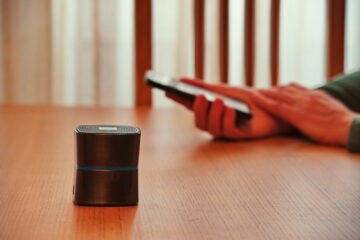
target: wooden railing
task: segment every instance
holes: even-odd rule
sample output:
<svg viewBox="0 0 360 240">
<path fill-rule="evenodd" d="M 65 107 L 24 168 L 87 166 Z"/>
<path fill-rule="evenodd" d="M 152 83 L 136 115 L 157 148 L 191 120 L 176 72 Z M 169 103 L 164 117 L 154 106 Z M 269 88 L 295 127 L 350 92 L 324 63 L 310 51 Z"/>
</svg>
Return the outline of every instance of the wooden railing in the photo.
<svg viewBox="0 0 360 240">
<path fill-rule="evenodd" d="M 328 7 L 327 11 L 328 15 L 327 44 L 327 79 L 329 80 L 334 76 L 343 72 L 344 70 L 344 50 L 345 44 L 344 46 L 345 38 L 345 14 L 346 0 L 328 0 Z"/>
<path fill-rule="evenodd" d="M 145 70 L 151 68 L 151 41 L 152 37 L 151 28 L 151 0 L 136 0 L 135 15 L 135 23 L 136 28 L 135 32 L 136 42 L 135 56 L 136 82 L 136 105 L 140 105 L 151 106 L 151 90 L 144 85 L 143 78 Z M 345 18 L 345 10 L 346 0 L 328 0 L 327 19 L 327 77 L 328 79 L 344 71 L 344 40 Z M 248 86 L 254 86 L 255 46 L 255 0 L 245 0 L 244 27 L 244 58 L 245 84 Z M 195 47 L 194 60 L 195 77 L 202 79 L 204 76 L 204 57 L 205 53 L 204 46 L 205 16 L 204 12 L 206 0 L 194 0 L 194 45 Z M 221 0 L 219 4 L 220 17 L 219 30 L 219 45 L 220 82 L 228 83 L 229 29 L 229 0 Z M 279 55 L 279 34 L 280 16 L 281 0 L 271 0 L 270 39 L 270 67 L 271 85 L 274 86 L 278 84 Z"/>
<path fill-rule="evenodd" d="M 136 0 L 135 3 L 135 68 L 135 106 L 151 106 L 151 89 L 145 85 L 144 81 L 144 77 L 145 71 L 152 68 L 152 15 L 151 0 Z"/>
</svg>

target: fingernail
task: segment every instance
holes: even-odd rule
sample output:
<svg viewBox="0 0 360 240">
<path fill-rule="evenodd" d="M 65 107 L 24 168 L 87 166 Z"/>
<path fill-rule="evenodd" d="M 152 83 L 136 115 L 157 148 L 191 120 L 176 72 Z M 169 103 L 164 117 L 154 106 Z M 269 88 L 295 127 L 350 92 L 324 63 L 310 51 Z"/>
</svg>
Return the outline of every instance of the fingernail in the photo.
<svg viewBox="0 0 360 240">
<path fill-rule="evenodd" d="M 207 102 L 208 101 L 205 95 L 201 94 L 196 97 L 200 100 L 199 101 L 203 102 Z"/>
<path fill-rule="evenodd" d="M 216 98 L 214 102 L 215 103 L 216 102 L 218 104 L 223 103 L 223 100 L 220 98 Z"/>
</svg>

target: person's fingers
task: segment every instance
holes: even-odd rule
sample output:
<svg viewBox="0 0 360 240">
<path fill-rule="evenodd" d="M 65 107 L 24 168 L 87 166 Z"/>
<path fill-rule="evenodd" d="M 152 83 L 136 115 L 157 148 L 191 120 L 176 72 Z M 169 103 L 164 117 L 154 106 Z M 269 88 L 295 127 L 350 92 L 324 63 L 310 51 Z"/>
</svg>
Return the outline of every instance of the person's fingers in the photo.
<svg viewBox="0 0 360 240">
<path fill-rule="evenodd" d="M 178 103 L 182 104 L 183 105 L 190 110 L 192 110 L 193 103 L 194 102 L 186 99 L 185 99 L 182 97 L 166 92 L 165 91 L 165 96 L 173 100 Z"/>
<path fill-rule="evenodd" d="M 257 105 L 262 108 L 266 111 L 291 123 L 297 122 L 296 121 L 296 119 L 300 120 L 298 111 L 297 110 L 296 106 L 289 104 L 286 102 L 279 100 L 281 99 L 276 99 L 272 98 L 267 95 L 263 94 L 260 93 L 262 92 L 258 92 L 254 94 L 254 100 Z"/>
<path fill-rule="evenodd" d="M 224 104 L 222 100 L 220 99 L 216 99 L 211 105 L 208 117 L 208 124 L 207 128 L 210 133 L 215 137 L 220 137 L 222 134 L 222 120 L 224 108 Z"/>
<path fill-rule="evenodd" d="M 307 93 L 312 90 L 310 90 L 297 84 L 293 83 L 283 86 L 281 86 L 276 88 L 279 92 L 287 94 L 293 96 L 297 95 L 297 96 L 306 94 Z"/>
<path fill-rule="evenodd" d="M 235 110 L 229 107 L 225 107 L 224 112 L 223 120 L 223 124 L 222 128 L 223 130 L 222 135 L 225 137 L 235 139 L 247 138 L 248 136 L 237 128 L 236 125 L 236 114 Z"/>
<path fill-rule="evenodd" d="M 281 93 L 281 94 L 285 94 L 293 96 L 296 96 L 303 93 L 299 91 L 301 90 L 299 90 L 295 88 L 293 88 L 289 86 L 281 86 L 283 87 L 276 88 L 275 92 L 276 91 L 277 91 Z"/>
<path fill-rule="evenodd" d="M 270 89 L 268 90 L 259 90 L 258 92 L 264 96 L 265 96 L 272 99 L 290 104 L 293 104 L 299 101 L 299 95 L 294 92 L 293 93 L 286 91 L 282 91 L 274 89 Z"/>
<path fill-rule="evenodd" d="M 204 95 L 198 95 L 195 100 L 193 107 L 193 109 L 195 117 L 195 124 L 198 128 L 203 130 L 207 130 L 207 118 L 208 106 L 209 104 L 207 100 Z"/>
<path fill-rule="evenodd" d="M 300 85 L 296 83 L 290 83 L 288 86 L 291 88 L 298 89 L 296 90 L 304 91 L 309 90 L 309 89 Z"/>
</svg>

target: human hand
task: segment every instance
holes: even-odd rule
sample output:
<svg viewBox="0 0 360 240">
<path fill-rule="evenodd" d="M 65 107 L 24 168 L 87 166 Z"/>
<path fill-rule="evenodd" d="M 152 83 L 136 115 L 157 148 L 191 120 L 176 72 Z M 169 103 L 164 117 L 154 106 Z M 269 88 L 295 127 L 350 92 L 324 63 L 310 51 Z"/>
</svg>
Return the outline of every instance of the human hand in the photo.
<svg viewBox="0 0 360 240">
<path fill-rule="evenodd" d="M 310 90 L 296 84 L 291 84 L 286 86 L 278 87 L 274 89 L 266 90 L 261 90 L 254 94 L 254 100 L 257 105 L 269 113 L 287 121 L 308 137 L 318 142 L 328 144 L 346 146 L 348 138 L 350 126 L 356 114 L 350 110 L 340 102 L 324 92 L 320 90 Z"/>
<path fill-rule="evenodd" d="M 236 125 L 236 113 L 234 109 L 224 106 L 222 99 L 216 99 L 211 105 L 206 99 L 204 95 L 198 95 L 194 102 L 186 100 L 178 96 L 166 93 L 166 96 L 183 105 L 189 109 L 194 111 L 195 117 L 195 125 L 202 130 L 207 131 L 215 137 L 223 137 L 231 139 L 247 139 L 256 138 L 289 132 L 291 129 L 290 125 L 283 121 L 275 117 L 258 107 L 253 100 L 253 96 L 257 89 L 231 87 L 226 85 L 220 85 L 208 84 L 202 81 L 190 79 L 182 79 L 183 82 L 212 91 L 216 93 L 240 100 L 248 104 L 254 116 L 251 119 L 242 121 L 241 124 Z"/>
</svg>

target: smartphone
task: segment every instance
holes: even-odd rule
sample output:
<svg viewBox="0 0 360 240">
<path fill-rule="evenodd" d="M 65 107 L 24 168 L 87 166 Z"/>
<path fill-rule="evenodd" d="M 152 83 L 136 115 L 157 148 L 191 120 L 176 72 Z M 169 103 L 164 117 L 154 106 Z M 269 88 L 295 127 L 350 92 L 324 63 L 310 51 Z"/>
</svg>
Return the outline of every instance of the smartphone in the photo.
<svg viewBox="0 0 360 240">
<path fill-rule="evenodd" d="M 233 108 L 237 114 L 237 119 L 252 118 L 252 113 L 248 105 L 241 101 L 222 95 L 213 92 L 205 89 L 182 82 L 174 78 L 162 75 L 154 71 L 150 70 L 145 73 L 145 81 L 149 86 L 160 89 L 188 100 L 193 101 L 198 94 L 203 94 L 209 102 L 213 102 L 217 97 L 223 100 L 225 106 Z"/>
</svg>

